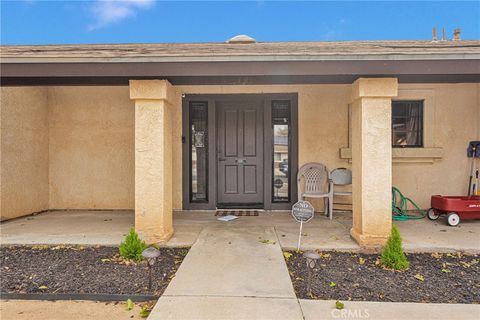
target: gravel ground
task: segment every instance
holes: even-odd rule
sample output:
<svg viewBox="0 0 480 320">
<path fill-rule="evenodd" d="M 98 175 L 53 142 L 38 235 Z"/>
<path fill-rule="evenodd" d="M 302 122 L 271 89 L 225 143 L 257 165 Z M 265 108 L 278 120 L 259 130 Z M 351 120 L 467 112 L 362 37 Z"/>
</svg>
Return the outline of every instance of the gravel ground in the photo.
<svg viewBox="0 0 480 320">
<path fill-rule="evenodd" d="M 1 293 L 84 293 L 107 294 L 146 294 L 161 295 L 174 275 L 189 250 L 184 248 L 160 248 L 161 254 L 152 269 L 152 291 L 148 292 L 148 271 L 146 262 L 135 263 L 118 258 L 118 248 L 106 247 L 60 246 L 16 246 L 0 248 L 0 287 Z"/>
<path fill-rule="evenodd" d="M 410 262 L 410 269 L 401 272 L 386 269 L 379 265 L 379 256 L 370 254 L 330 252 L 320 252 L 322 257 L 318 260 L 312 276 L 310 293 L 307 286 L 309 277 L 305 259 L 301 253 L 290 252 L 284 253 L 294 287 L 298 298 L 305 299 L 330 299 L 334 300 L 414 302 L 449 303 L 480 303 L 480 255 L 465 255 L 460 253 L 444 254 L 429 254 L 425 253 L 407 254 L 407 258 Z"/>
</svg>

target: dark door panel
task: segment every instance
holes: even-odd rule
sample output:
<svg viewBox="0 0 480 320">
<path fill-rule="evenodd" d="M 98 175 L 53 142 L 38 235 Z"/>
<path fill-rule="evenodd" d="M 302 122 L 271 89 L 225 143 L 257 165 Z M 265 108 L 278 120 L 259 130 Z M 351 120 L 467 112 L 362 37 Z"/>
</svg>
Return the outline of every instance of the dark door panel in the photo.
<svg viewBox="0 0 480 320">
<path fill-rule="evenodd" d="M 256 100 L 241 100 L 217 102 L 217 202 L 221 207 L 230 206 L 257 205 L 263 203 L 263 149 L 263 99 Z"/>
<path fill-rule="evenodd" d="M 297 108 L 298 96 L 294 93 L 265 94 L 187 94 L 182 99 L 182 192 L 183 208 L 189 210 L 213 210 L 217 208 L 256 208 L 288 210 L 297 199 L 295 178 L 298 165 L 298 137 L 297 128 L 298 112 Z M 285 113 L 288 108 L 290 112 Z"/>
</svg>

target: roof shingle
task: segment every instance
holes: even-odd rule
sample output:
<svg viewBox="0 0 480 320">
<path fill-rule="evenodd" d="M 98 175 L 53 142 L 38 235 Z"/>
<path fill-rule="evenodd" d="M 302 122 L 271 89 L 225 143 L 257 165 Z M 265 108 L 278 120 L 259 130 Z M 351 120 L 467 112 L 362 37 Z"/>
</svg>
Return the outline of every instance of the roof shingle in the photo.
<svg viewBox="0 0 480 320">
<path fill-rule="evenodd" d="M 459 54 L 480 53 L 480 40 L 442 41 L 415 41 L 406 40 L 402 41 L 356 41 L 334 42 L 261 42 L 249 44 L 211 43 L 171 43 L 149 44 L 124 44 L 62 45 L 16 46 L 0 46 L 0 58 L 133 58 L 140 57 L 144 58 L 151 57 L 210 57 L 269 56 L 339 56 L 362 55 L 370 56 L 381 55 L 402 55 Z"/>
</svg>

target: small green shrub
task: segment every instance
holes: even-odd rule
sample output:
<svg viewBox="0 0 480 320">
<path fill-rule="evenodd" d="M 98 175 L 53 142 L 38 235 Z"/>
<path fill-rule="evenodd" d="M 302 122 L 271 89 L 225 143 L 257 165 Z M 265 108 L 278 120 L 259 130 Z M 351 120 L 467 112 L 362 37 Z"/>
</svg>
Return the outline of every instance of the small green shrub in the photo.
<svg viewBox="0 0 480 320">
<path fill-rule="evenodd" d="M 398 229 L 396 225 L 392 225 L 391 234 L 383 251 L 381 255 L 381 262 L 383 266 L 393 269 L 398 270 L 403 270 L 408 269 L 410 264 L 405 255 L 403 251 L 402 244 L 402 240 Z"/>
<path fill-rule="evenodd" d="M 131 228 L 129 234 L 126 236 L 124 241 L 120 244 L 119 251 L 120 254 L 123 258 L 130 259 L 137 261 L 141 261 L 143 258 L 141 254 L 147 247 L 146 243 L 140 239 L 138 235 L 133 228 Z"/>
</svg>

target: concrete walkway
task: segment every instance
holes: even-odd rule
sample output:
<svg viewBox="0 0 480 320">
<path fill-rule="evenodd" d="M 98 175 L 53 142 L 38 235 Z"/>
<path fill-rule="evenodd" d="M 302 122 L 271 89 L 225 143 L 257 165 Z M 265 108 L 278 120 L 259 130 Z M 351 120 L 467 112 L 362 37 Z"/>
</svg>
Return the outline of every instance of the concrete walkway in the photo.
<svg viewBox="0 0 480 320">
<path fill-rule="evenodd" d="M 134 224 L 134 215 L 132 210 L 64 210 L 46 212 L 36 215 L 28 216 L 0 223 L 0 237 L 2 245 L 31 245 L 36 244 L 57 245 L 61 244 L 84 245 L 95 245 L 118 246 Z"/>
<path fill-rule="evenodd" d="M 281 249 L 294 247 L 298 229 L 288 213 L 277 213 L 262 212 L 259 217 L 245 217 L 226 223 L 218 221 L 212 213 L 189 212 L 176 214 L 175 219 L 176 234 L 169 244 L 173 246 L 194 244 L 164 294 L 157 303 L 149 319 L 209 319 L 229 320 L 246 319 L 304 320 L 333 319 L 480 319 L 480 305 L 360 302 L 345 302 L 345 310 L 336 310 L 334 301 L 310 300 L 298 300 L 295 295 Z M 1 223 L 1 244 L 65 243 L 117 245 L 133 223 L 133 212 L 98 211 L 68 212 L 52 212 Z M 441 221 L 433 222 L 426 220 L 398 222 L 406 245 L 410 247 L 409 251 L 458 250 L 478 249 L 480 223 L 465 223 L 457 228 L 449 228 Z M 120 319 L 137 315 L 112 306 L 91 302 L 0 301 L 0 314 L 2 319 L 55 319 L 99 318 Z M 349 238 L 348 231 L 351 225 L 351 218 L 345 214 L 336 214 L 333 222 L 319 215 L 304 228 L 304 248 L 357 250 L 358 246 Z"/>
<path fill-rule="evenodd" d="M 180 211 L 174 213 L 174 226 L 175 232 L 172 238 L 167 245 L 170 246 L 191 246 L 196 240 L 200 232 L 206 227 L 235 227 L 245 229 L 253 227 L 265 227 L 274 228 L 279 238 L 280 246 L 284 249 L 296 249 L 298 237 L 299 225 L 293 218 L 289 211 L 260 211 L 259 216 L 255 217 L 240 217 L 239 219 L 229 222 L 219 222 L 213 212 L 196 212 Z M 359 246 L 350 237 L 350 230 L 352 221 L 350 212 L 335 212 L 333 220 L 330 220 L 321 213 L 317 213 L 314 218 L 308 223 L 304 225 L 302 243 L 302 249 L 306 250 L 310 249 L 352 251 L 359 250 Z"/>
<path fill-rule="evenodd" d="M 344 302 L 345 306 L 343 310 L 339 310 L 335 309 L 335 301 L 323 300 L 299 300 L 305 320 L 350 319 L 395 320 L 474 320 L 480 319 L 480 305 L 476 304 L 450 304 L 418 303 L 373 302 Z"/>
<path fill-rule="evenodd" d="M 134 223 L 134 212 L 130 210 L 93 211 L 83 210 L 73 210 L 69 211 L 53 211 L 0 223 L 0 245 L 43 244 L 53 245 L 64 244 L 118 246 Z M 214 227 L 247 229 L 253 227 L 275 228 L 282 249 L 295 249 L 298 236 L 298 225 L 291 216 L 290 212 L 281 212 L 261 211 L 259 217 L 243 217 L 228 223 L 218 221 L 213 212 L 199 211 L 175 211 L 174 216 L 174 235 L 166 245 L 170 247 L 179 247 L 192 246 L 204 228 Z M 461 251 L 473 253 L 480 253 L 480 221 L 462 221 L 458 227 L 450 227 L 446 225 L 445 218 L 441 218 L 434 222 L 427 219 L 396 222 L 402 235 L 404 247 L 407 252 L 442 252 Z M 307 250 L 315 249 L 322 250 L 355 251 L 361 249 L 350 237 L 352 222 L 351 212 L 334 212 L 334 217 L 331 221 L 319 213 L 303 228 L 302 249 Z"/>
<path fill-rule="evenodd" d="M 177 272 L 176 276 L 172 281 L 156 305 L 149 318 L 153 320 L 176 319 L 302 319 L 302 313 L 291 282 L 288 271 L 277 236 L 273 228 L 269 227 L 260 227 L 240 228 L 236 226 L 230 227 L 226 224 L 222 228 L 214 227 L 208 227 L 202 230 L 197 241 L 193 246 Z"/>
<path fill-rule="evenodd" d="M 240 227 L 233 224 L 225 224 L 217 227 L 212 226 L 204 228 L 163 295 L 157 303 L 149 318 L 151 320 L 177 319 L 182 320 L 238 320 L 243 319 L 290 320 L 345 319 L 380 319 L 384 320 L 445 319 L 480 319 L 480 305 L 364 302 L 346 302 L 343 310 L 335 310 L 335 301 L 313 300 L 300 300 L 296 298 L 279 242 L 278 229 L 262 226 Z"/>
</svg>

